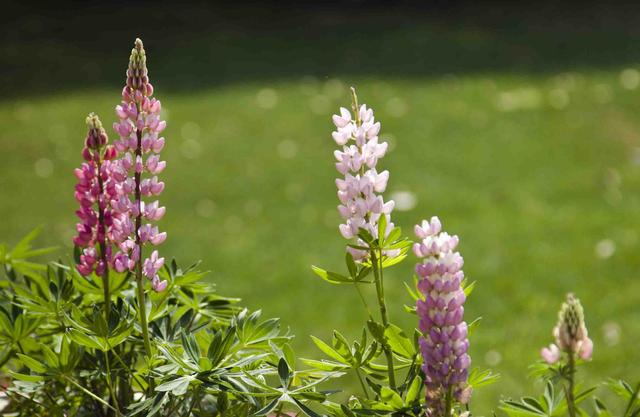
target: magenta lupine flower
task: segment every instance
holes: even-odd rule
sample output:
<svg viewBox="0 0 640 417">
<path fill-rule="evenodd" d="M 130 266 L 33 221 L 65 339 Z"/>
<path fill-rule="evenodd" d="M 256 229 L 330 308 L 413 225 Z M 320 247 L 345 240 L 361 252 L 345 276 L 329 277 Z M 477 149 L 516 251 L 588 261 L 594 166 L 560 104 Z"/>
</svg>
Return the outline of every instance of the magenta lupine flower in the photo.
<svg viewBox="0 0 640 417">
<path fill-rule="evenodd" d="M 438 217 L 432 217 L 430 221 L 423 220 L 421 225 L 415 225 L 415 234 L 421 240 L 413 245 L 414 254 L 423 260 L 416 265 L 415 271 L 419 277 L 418 288 L 424 298 L 417 301 L 417 312 L 420 319 L 419 328 L 423 335 L 419 342 L 424 362 L 422 369 L 425 375 L 428 403 L 430 408 L 429 415 L 442 416 L 446 394 L 450 392 L 454 399 L 463 403 L 468 402 L 472 390 L 467 384 L 469 366 L 471 361 L 468 353 L 467 323 L 463 320 L 464 310 L 465 294 L 461 284 L 464 278 L 462 269 L 463 259 L 456 249 L 459 240 L 457 236 L 451 236 L 441 231 L 442 227 Z"/>
<path fill-rule="evenodd" d="M 333 115 L 333 122 L 338 129 L 332 133 L 333 140 L 343 149 L 333 152 L 337 161 L 336 168 L 344 177 L 336 180 L 340 204 L 337 209 L 345 222 L 339 226 L 340 232 L 345 239 L 351 239 L 357 237 L 360 228 L 366 229 L 374 238 L 378 237 L 378 221 L 382 215 L 386 216 L 388 225 L 387 234 L 394 228 L 390 215 L 395 205 L 392 200 L 385 202 L 380 194 L 385 191 L 389 177 L 389 171 L 377 172 L 376 167 L 378 160 L 384 156 L 388 147 L 386 142 L 379 143 L 378 135 L 381 127 L 380 123 L 375 121 L 373 111 L 364 104 L 358 108 L 354 90 L 352 89 L 354 100 L 354 119 L 347 108 L 340 108 L 340 115 Z M 363 260 L 369 255 L 367 251 L 355 249 L 348 247 L 355 260 Z M 358 238 L 358 246 L 368 246 L 365 242 Z M 395 256 L 396 252 L 387 252 L 386 256 Z"/>
<path fill-rule="evenodd" d="M 558 316 L 558 322 L 553 331 L 556 342 L 548 347 L 541 350 L 541 355 L 548 364 L 552 364 L 557 363 L 560 359 L 562 352 L 572 355 L 577 354 L 582 360 L 590 360 L 593 352 L 593 342 L 588 336 L 588 332 L 585 324 L 583 308 L 579 300 L 572 294 L 567 294 L 567 300 L 562 306 Z"/>
<path fill-rule="evenodd" d="M 74 237 L 73 241 L 76 246 L 81 248 L 80 262 L 77 266 L 77 270 L 84 276 L 88 276 L 94 271 L 99 275 L 103 275 L 111 258 L 111 244 L 108 237 L 112 224 L 112 214 L 110 206 L 111 199 L 116 195 L 115 182 L 111 175 L 111 163 L 116 154 L 115 149 L 107 144 L 108 138 L 97 115 L 91 113 L 87 118 L 88 132 L 82 154 L 85 161 L 74 173 L 78 181 L 75 187 L 75 198 L 81 204 L 76 213 L 80 220 L 76 227 L 78 234 Z"/>
<path fill-rule="evenodd" d="M 164 258 L 158 258 L 158 252 L 154 250 L 149 258 L 141 260 L 143 244 L 160 245 L 166 238 L 166 232 L 161 232 L 151 222 L 160 220 L 167 210 L 160 206 L 158 201 L 144 202 L 141 197 L 156 197 L 164 190 L 164 183 L 156 177 L 166 167 L 166 162 L 160 160 L 160 151 L 164 148 L 165 139 L 159 135 L 166 128 L 166 122 L 160 119 L 161 102 L 152 96 L 154 89 L 149 81 L 144 48 L 141 39 L 136 39 L 135 46 L 132 50 L 127 75 L 127 81 L 122 93 L 122 103 L 115 108 L 119 121 L 114 124 L 114 128 L 121 138 L 113 144 L 121 155 L 114 170 L 114 176 L 118 181 L 116 187 L 117 195 L 111 203 L 114 210 L 112 235 L 120 250 L 113 256 L 113 267 L 120 272 L 127 270 L 134 271 L 138 262 L 143 264 L 142 272 L 152 283 L 152 288 L 156 291 L 163 291 L 167 285 L 167 281 L 160 281 L 158 273 L 164 262 Z"/>
</svg>

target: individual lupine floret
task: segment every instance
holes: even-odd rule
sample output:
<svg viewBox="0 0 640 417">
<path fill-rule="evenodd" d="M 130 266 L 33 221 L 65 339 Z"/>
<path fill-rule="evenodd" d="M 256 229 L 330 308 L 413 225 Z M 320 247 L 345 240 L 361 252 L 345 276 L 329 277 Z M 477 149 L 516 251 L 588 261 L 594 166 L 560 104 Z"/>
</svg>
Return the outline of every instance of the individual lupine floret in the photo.
<svg viewBox="0 0 640 417">
<path fill-rule="evenodd" d="M 395 205 L 392 200 L 385 202 L 380 194 L 385 191 L 389 177 L 389 171 L 376 172 L 377 161 L 384 156 L 389 145 L 385 142 L 379 143 L 380 123 L 375 121 L 372 109 L 367 108 L 365 104 L 358 106 L 355 91 L 352 87 L 352 109 L 355 118 L 352 118 L 351 112 L 345 108 L 340 108 L 340 115 L 333 115 L 333 122 L 338 129 L 332 133 L 333 140 L 343 148 L 334 152 L 336 160 L 336 168 L 344 177 L 336 180 L 340 204 L 337 209 L 345 222 L 338 227 L 345 240 L 357 237 L 360 228 L 366 229 L 374 238 L 378 237 L 378 222 L 381 216 L 387 216 L 387 233 L 394 228 L 390 215 Z M 370 256 L 367 251 L 348 247 L 355 260 L 362 260 Z M 358 238 L 358 246 L 368 246 L 364 241 Z M 386 256 L 395 256 L 394 252 L 387 252 Z"/>
<path fill-rule="evenodd" d="M 76 213 L 80 220 L 76 227 L 78 234 L 74 237 L 73 242 L 77 247 L 82 248 L 77 269 L 84 276 L 88 276 L 94 271 L 99 275 L 103 275 L 111 258 L 111 251 L 110 232 L 113 222 L 110 200 L 116 195 L 115 182 L 111 174 L 111 164 L 116 152 L 113 146 L 107 145 L 109 139 L 97 115 L 91 113 L 86 120 L 88 131 L 82 153 L 85 162 L 74 173 L 78 181 L 75 187 L 75 198 L 81 204 Z"/>
<path fill-rule="evenodd" d="M 163 291 L 167 285 L 167 281 L 160 281 L 157 271 L 162 265 L 165 258 L 159 258 L 156 250 L 149 259 L 141 260 L 143 244 L 149 243 L 155 246 L 161 244 L 166 238 L 166 232 L 159 232 L 158 227 L 149 223 L 161 219 L 166 211 L 164 207 L 160 207 L 158 201 L 146 202 L 141 198 L 158 196 L 164 190 L 164 183 L 157 178 L 166 166 L 166 162 L 160 160 L 160 153 L 164 146 L 165 139 L 159 135 L 166 128 L 166 122 L 160 119 L 161 105 L 160 101 L 152 97 L 154 89 L 149 81 L 145 51 L 141 40 L 137 39 L 132 50 L 128 68 L 126 85 L 122 92 L 122 103 L 116 107 L 116 113 L 119 119 L 113 126 L 121 138 L 114 143 L 121 156 L 114 171 L 119 182 L 116 187 L 117 194 L 112 203 L 115 211 L 113 236 L 119 247 L 118 253 L 113 258 L 113 267 L 120 272 L 127 270 L 133 271 L 143 265 L 142 273 L 151 280 L 154 291 Z M 142 178 L 146 172 L 150 177 Z"/>
<path fill-rule="evenodd" d="M 419 328 L 423 335 L 419 342 L 424 362 L 422 369 L 425 375 L 426 393 L 429 406 L 428 414 L 432 416 L 444 416 L 447 396 L 463 403 L 468 402 L 472 390 L 467 384 L 470 362 L 467 323 L 463 320 L 465 295 L 462 285 L 464 274 L 462 270 L 463 259 L 456 249 L 459 240 L 457 236 L 451 236 L 441 231 L 442 227 L 438 217 L 432 217 L 430 221 L 425 220 L 419 225 L 415 225 L 415 233 L 419 240 L 413 247 L 415 255 L 423 260 L 416 265 L 415 270 L 419 278 L 418 288 L 423 297 L 417 301 L 417 312 L 420 319 Z"/>
<path fill-rule="evenodd" d="M 593 342 L 588 336 L 588 332 L 585 324 L 583 308 L 579 300 L 572 294 L 568 294 L 566 301 L 562 306 L 558 315 L 558 322 L 553 331 L 555 339 L 555 343 L 541 350 L 541 355 L 548 364 L 555 364 L 560 360 L 561 354 L 563 351 L 569 355 L 576 355 L 584 360 L 590 360 L 593 352 Z"/>
</svg>

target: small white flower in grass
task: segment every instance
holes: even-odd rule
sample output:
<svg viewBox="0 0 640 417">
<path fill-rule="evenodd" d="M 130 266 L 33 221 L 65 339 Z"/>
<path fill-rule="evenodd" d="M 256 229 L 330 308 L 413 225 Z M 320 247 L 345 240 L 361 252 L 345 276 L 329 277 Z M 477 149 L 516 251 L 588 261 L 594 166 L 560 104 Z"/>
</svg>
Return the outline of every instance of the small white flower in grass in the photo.
<svg viewBox="0 0 640 417">
<path fill-rule="evenodd" d="M 339 99 L 342 95 L 345 89 L 345 87 L 341 80 L 337 79 L 330 79 L 325 82 L 324 86 L 323 91 L 326 95 L 334 99 Z"/>
<path fill-rule="evenodd" d="M 309 106 L 313 114 L 320 115 L 326 114 L 329 111 L 331 106 L 331 102 L 328 97 L 322 94 L 318 94 L 312 96 L 309 100 Z"/>
<path fill-rule="evenodd" d="M 37 176 L 44 178 L 49 178 L 52 174 L 54 169 L 54 165 L 52 161 L 46 158 L 41 158 L 36 161 L 34 165 L 34 170 Z"/>
<path fill-rule="evenodd" d="M 201 130 L 200 125 L 192 121 L 188 121 L 182 125 L 181 130 L 181 135 L 183 139 L 192 140 L 198 140 L 200 136 Z"/>
<path fill-rule="evenodd" d="M 180 149 L 183 156 L 188 159 L 194 159 L 198 158 L 201 154 L 202 150 L 200 143 L 196 140 L 192 139 L 188 139 L 181 143 Z"/>
<path fill-rule="evenodd" d="M 609 321 L 604 323 L 602 327 L 602 331 L 604 340 L 606 344 L 610 346 L 614 346 L 618 344 L 620 340 L 621 334 L 621 328 L 619 324 L 613 321 Z"/>
<path fill-rule="evenodd" d="M 607 103 L 611 101 L 613 97 L 613 92 L 610 86 L 606 84 L 602 83 L 594 86 L 592 90 L 592 95 L 595 102 L 602 104 Z"/>
<path fill-rule="evenodd" d="M 565 108 L 569 103 L 570 99 L 569 95 L 566 90 L 561 89 L 557 88 L 550 91 L 548 95 L 548 100 L 550 105 L 554 108 L 559 110 Z"/>
<path fill-rule="evenodd" d="M 640 73 L 637 69 L 629 68 L 624 70 L 620 73 L 619 80 L 622 87 L 628 90 L 633 90 L 637 88 L 640 84 Z"/>
<path fill-rule="evenodd" d="M 244 211 L 248 216 L 252 217 L 256 217 L 260 215 L 262 211 L 262 205 L 260 201 L 256 200 L 248 200 L 244 205 Z"/>
<path fill-rule="evenodd" d="M 406 102 L 402 99 L 398 97 L 393 97 L 387 101 L 386 105 L 386 109 L 389 114 L 394 117 L 400 118 L 406 114 L 408 110 L 408 106 Z"/>
<path fill-rule="evenodd" d="M 256 98 L 256 102 L 258 106 L 263 109 L 271 109 L 275 107 L 278 102 L 278 95 L 275 89 L 269 88 L 264 88 L 257 93 Z"/>
<path fill-rule="evenodd" d="M 596 244 L 595 251 L 597 257 L 601 259 L 606 259 L 611 257 L 615 253 L 616 247 L 615 243 L 610 239 L 603 239 Z"/>
<path fill-rule="evenodd" d="M 224 221 L 223 227 L 227 233 L 231 234 L 235 234 L 241 232 L 244 226 L 244 222 L 240 217 L 233 215 L 227 217 Z"/>
<path fill-rule="evenodd" d="M 640 147 L 634 147 L 630 154 L 631 156 L 631 161 L 633 165 L 640 165 Z"/>
<path fill-rule="evenodd" d="M 490 350 L 488 351 L 487 351 L 484 358 L 487 365 L 492 366 L 496 366 L 502 362 L 502 355 L 496 350 Z"/>
<path fill-rule="evenodd" d="M 206 218 L 210 218 L 214 213 L 216 206 L 212 200 L 206 198 L 200 200 L 196 205 L 195 209 L 197 214 L 201 217 Z"/>
<path fill-rule="evenodd" d="M 414 193 L 407 191 L 398 191 L 391 193 L 391 198 L 395 203 L 395 209 L 399 211 L 408 211 L 413 209 L 417 204 L 417 199 Z"/>
<path fill-rule="evenodd" d="M 297 145 L 293 140 L 286 139 L 282 141 L 277 145 L 277 151 L 279 156 L 284 159 L 291 159 L 295 157 L 297 153 L 298 149 Z"/>
</svg>

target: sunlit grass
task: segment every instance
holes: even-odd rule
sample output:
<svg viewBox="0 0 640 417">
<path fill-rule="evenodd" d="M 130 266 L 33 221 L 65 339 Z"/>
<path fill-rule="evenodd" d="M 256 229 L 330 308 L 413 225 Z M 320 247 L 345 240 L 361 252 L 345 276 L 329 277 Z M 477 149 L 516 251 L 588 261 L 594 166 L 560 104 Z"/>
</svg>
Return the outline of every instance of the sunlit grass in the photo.
<svg viewBox="0 0 640 417">
<path fill-rule="evenodd" d="M 488 414 L 500 394 L 516 395 L 529 386 L 526 365 L 537 359 L 540 347 L 549 344 L 557 310 L 567 291 L 575 291 L 585 306 L 588 326 L 596 346 L 593 363 L 584 368 L 591 379 L 604 374 L 631 377 L 640 374 L 640 357 L 633 343 L 640 337 L 638 233 L 640 229 L 640 119 L 638 115 L 638 72 L 618 70 L 553 74 L 538 77 L 492 74 L 417 79 L 369 78 L 348 80 L 303 78 L 273 83 L 236 84 L 192 94 L 165 94 L 161 82 L 155 88 L 167 112 L 166 189 L 161 201 L 169 208 L 162 224 L 170 235 L 161 251 L 186 263 L 200 259 L 223 294 L 242 297 L 250 308 L 262 308 L 270 316 L 281 316 L 297 336 L 293 346 L 303 355 L 317 354 L 306 335 L 328 336 L 334 327 L 354 337 L 366 319 L 354 288 L 331 286 L 317 279 L 308 268 L 312 263 L 335 269 L 342 268 L 344 242 L 338 233 L 330 116 L 339 106 L 348 104 L 347 85 L 356 84 L 362 101 L 373 107 L 382 123 L 382 137 L 391 142 L 391 151 L 379 164 L 392 172 L 387 193 L 402 202 L 393 219 L 409 233 L 415 221 L 438 214 L 449 232 L 460 235 L 466 274 L 478 283 L 466 310 L 467 318 L 483 317 L 482 324 L 471 338 L 473 365 L 493 368 L 503 375 L 502 381 L 474 398 L 481 414 Z M 79 164 L 86 113 L 96 110 L 108 126 L 120 88 L 107 90 L 65 93 L 34 99 L 18 99 L 0 104 L 0 219 L 0 240 L 13 242 L 39 223 L 46 227 L 40 243 L 61 245 L 59 256 L 67 257 L 74 228 L 73 167 Z M 386 285 L 392 318 L 410 329 L 416 322 L 401 306 L 410 301 L 401 282 L 411 280 L 413 259 L 389 272 Z"/>
</svg>

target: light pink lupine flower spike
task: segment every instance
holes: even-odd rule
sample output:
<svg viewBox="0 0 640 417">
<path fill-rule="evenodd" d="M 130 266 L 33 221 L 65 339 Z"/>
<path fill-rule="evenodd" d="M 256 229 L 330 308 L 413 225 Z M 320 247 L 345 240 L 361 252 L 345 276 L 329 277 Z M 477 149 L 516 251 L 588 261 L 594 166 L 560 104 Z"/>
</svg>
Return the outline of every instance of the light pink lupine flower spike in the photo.
<svg viewBox="0 0 640 417">
<path fill-rule="evenodd" d="M 160 281 L 158 271 L 162 266 L 165 259 L 158 256 L 158 252 L 154 250 L 149 258 L 141 260 L 144 244 L 150 244 L 154 246 L 161 244 L 166 238 L 166 232 L 161 232 L 151 222 L 158 221 L 164 216 L 166 209 L 160 206 L 157 200 L 146 202 L 141 198 L 158 196 L 164 190 L 164 183 L 156 177 L 166 168 L 166 162 L 160 159 L 160 151 L 164 148 L 165 139 L 161 135 L 167 124 L 160 118 L 161 102 L 153 97 L 154 88 L 149 81 L 145 51 L 141 39 L 136 39 L 128 67 L 126 84 L 122 92 L 122 103 L 115 108 L 119 121 L 112 126 L 121 138 L 114 143 L 120 155 L 114 170 L 118 183 L 116 187 L 117 195 L 112 202 L 115 213 L 114 217 L 113 240 L 118 243 L 119 250 L 113 258 L 113 267 L 120 272 L 142 267 L 142 273 L 150 280 L 155 291 L 163 291 L 167 286 L 167 281 Z"/>
<path fill-rule="evenodd" d="M 386 234 L 394 228 L 390 215 L 395 205 L 392 200 L 385 202 L 381 194 L 385 191 L 389 177 L 389 171 L 378 172 L 376 168 L 377 162 L 386 154 L 388 143 L 379 141 L 380 123 L 375 121 L 373 111 L 364 104 L 358 106 L 356 90 L 352 88 L 352 113 L 344 107 L 340 108 L 340 114 L 333 115 L 332 120 L 337 129 L 331 135 L 341 150 L 335 150 L 336 170 L 345 177 L 336 179 L 340 204 L 338 210 L 345 223 L 339 225 L 339 231 L 345 239 L 357 238 L 360 228 L 366 229 L 374 238 L 378 237 L 378 222 L 381 216 L 385 216 L 387 221 Z M 366 250 L 360 250 L 349 247 L 347 249 L 355 259 L 361 261 L 370 255 Z M 358 246 L 367 246 L 366 242 L 357 239 Z M 389 250 L 385 255 L 392 257 L 398 254 Z"/>
</svg>

